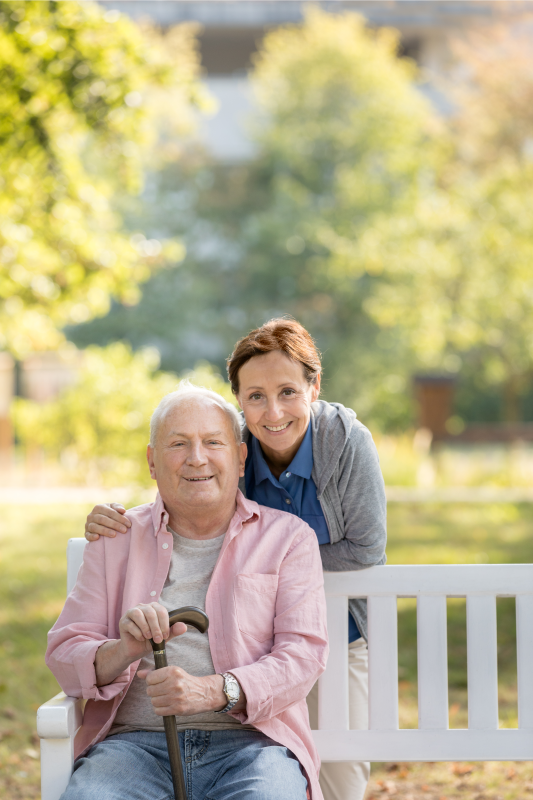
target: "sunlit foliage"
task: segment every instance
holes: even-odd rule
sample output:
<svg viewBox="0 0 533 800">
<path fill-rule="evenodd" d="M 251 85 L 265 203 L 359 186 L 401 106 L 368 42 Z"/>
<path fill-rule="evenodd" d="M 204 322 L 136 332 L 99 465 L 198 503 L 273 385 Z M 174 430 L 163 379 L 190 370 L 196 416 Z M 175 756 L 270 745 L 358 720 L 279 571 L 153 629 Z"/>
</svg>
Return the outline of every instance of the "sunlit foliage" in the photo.
<svg viewBox="0 0 533 800">
<path fill-rule="evenodd" d="M 164 261 L 161 242 L 145 248 L 144 237 L 132 241 L 123 234 L 121 220 L 113 205 L 116 194 L 138 192 L 142 185 L 142 151 L 154 142 L 157 130 L 145 98 L 158 87 L 181 91 L 178 106 L 186 109 L 201 99 L 197 86 L 198 60 L 191 31 L 175 34 L 171 50 L 154 40 L 155 32 L 145 32 L 117 11 L 108 11 L 93 3 L 7 0 L 0 3 L 0 208 L 0 348 L 9 348 L 16 354 L 55 346 L 63 339 L 59 329 L 69 322 L 82 322 L 108 311 L 110 295 L 130 304 L 139 300 L 139 284 L 148 278 L 153 268 Z M 175 262 L 183 256 L 182 248 L 172 248 L 168 257 Z"/>
<path fill-rule="evenodd" d="M 159 356 L 156 350 L 146 349 L 133 354 L 128 346 L 119 341 L 105 348 L 89 347 L 84 353 L 84 362 L 75 385 L 65 390 L 56 400 L 43 405 L 24 399 L 16 400 L 14 417 L 18 437 L 27 452 L 40 447 L 48 457 L 59 459 L 69 474 L 69 479 L 92 483 L 104 482 L 108 485 L 151 485 L 146 460 L 146 448 L 149 437 L 149 421 L 152 413 L 164 395 L 176 388 L 179 380 L 175 374 L 158 371 Z M 230 402 L 234 402 L 229 385 L 209 365 L 199 363 L 195 369 L 182 375 L 197 385 L 209 387 L 223 394 Z"/>
</svg>

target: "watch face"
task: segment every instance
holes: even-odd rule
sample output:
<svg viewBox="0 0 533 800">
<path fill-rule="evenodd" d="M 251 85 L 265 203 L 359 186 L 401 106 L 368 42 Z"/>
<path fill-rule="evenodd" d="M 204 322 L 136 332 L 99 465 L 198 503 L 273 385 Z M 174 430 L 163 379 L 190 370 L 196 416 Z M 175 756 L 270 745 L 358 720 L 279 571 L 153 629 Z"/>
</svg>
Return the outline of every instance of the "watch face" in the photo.
<svg viewBox="0 0 533 800">
<path fill-rule="evenodd" d="M 226 681 L 225 692 L 230 699 L 231 700 L 238 700 L 240 694 L 238 684 L 235 679 L 227 679 Z"/>
</svg>

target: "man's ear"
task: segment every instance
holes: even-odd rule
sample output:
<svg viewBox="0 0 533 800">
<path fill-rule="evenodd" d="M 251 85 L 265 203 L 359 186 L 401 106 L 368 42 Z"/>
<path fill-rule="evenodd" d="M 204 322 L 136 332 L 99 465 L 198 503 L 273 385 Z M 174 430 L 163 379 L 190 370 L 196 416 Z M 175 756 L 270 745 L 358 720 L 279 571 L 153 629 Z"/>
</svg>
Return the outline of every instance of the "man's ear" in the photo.
<svg viewBox="0 0 533 800">
<path fill-rule="evenodd" d="M 247 446 L 245 443 L 241 443 L 239 447 L 239 477 L 244 477 L 245 471 L 245 466 L 247 454 Z"/>
<path fill-rule="evenodd" d="M 150 475 L 153 480 L 156 480 L 156 471 L 153 456 L 153 449 L 149 443 L 147 449 L 147 459 L 150 471 Z"/>
</svg>

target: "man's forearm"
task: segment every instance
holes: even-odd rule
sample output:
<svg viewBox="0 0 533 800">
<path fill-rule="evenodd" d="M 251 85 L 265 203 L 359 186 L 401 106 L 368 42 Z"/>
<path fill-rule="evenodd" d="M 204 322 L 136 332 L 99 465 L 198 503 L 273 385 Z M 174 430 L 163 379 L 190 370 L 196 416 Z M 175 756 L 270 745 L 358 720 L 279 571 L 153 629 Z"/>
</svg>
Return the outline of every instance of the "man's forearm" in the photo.
<svg viewBox="0 0 533 800">
<path fill-rule="evenodd" d="M 106 642 L 97 649 L 95 658 L 96 686 L 104 686 L 113 682 L 132 662 L 124 656 L 121 646 L 121 640 L 111 640 Z"/>
</svg>

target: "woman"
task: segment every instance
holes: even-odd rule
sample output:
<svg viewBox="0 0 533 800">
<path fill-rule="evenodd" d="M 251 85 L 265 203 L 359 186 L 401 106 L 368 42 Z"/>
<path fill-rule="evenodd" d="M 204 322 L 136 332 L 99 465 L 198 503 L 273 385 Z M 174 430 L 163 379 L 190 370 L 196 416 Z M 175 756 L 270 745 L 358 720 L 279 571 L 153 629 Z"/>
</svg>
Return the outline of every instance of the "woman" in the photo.
<svg viewBox="0 0 533 800">
<path fill-rule="evenodd" d="M 249 446 L 245 474 L 240 487 L 247 497 L 261 504 L 293 513 L 307 522 L 316 531 L 324 569 L 328 571 L 350 571 L 385 563 L 386 523 L 386 501 L 377 452 L 370 433 L 356 418 L 356 414 L 342 405 L 319 400 L 321 373 L 320 356 L 309 333 L 295 320 L 273 319 L 238 341 L 227 365 L 231 386 L 243 413 L 243 441 Z M 349 657 L 350 727 L 355 730 L 368 728 L 368 666 L 366 600 L 349 600 Z M 333 762 L 322 765 L 320 780 L 325 800 L 362 800 L 369 777 L 369 764 L 364 762 Z M 86 536 L 90 541 L 101 535 L 114 536 L 116 531 L 125 532 L 129 524 L 120 505 L 95 507 L 87 519 Z M 318 728 L 318 693 L 315 685 L 308 698 L 311 728 Z"/>
</svg>

